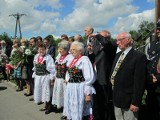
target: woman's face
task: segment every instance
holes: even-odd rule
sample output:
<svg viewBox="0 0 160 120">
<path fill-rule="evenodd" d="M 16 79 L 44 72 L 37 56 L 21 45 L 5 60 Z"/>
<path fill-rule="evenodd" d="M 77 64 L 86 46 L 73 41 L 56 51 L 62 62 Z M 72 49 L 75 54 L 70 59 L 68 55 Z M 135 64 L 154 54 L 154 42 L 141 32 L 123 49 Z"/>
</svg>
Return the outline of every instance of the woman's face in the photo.
<svg viewBox="0 0 160 120">
<path fill-rule="evenodd" d="M 26 43 L 25 42 L 21 42 L 21 46 L 26 46 Z"/>
<path fill-rule="evenodd" d="M 44 56 L 46 52 L 46 49 L 43 47 L 39 47 L 38 50 L 38 52 L 40 56 Z"/>
<path fill-rule="evenodd" d="M 81 56 L 81 51 L 77 49 L 77 46 L 76 45 L 72 45 L 70 49 L 71 52 L 74 57 L 77 58 L 80 54 Z"/>
<path fill-rule="evenodd" d="M 69 52 L 65 50 L 61 47 L 59 47 L 58 50 L 59 52 L 62 56 L 67 54 Z"/>
</svg>

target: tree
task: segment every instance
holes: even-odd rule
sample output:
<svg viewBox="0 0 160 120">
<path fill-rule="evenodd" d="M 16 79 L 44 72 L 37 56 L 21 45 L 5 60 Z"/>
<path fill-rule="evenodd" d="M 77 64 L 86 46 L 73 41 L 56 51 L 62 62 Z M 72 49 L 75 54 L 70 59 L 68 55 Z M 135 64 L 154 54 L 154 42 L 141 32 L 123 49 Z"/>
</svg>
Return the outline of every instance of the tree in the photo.
<svg viewBox="0 0 160 120">
<path fill-rule="evenodd" d="M 155 27 L 154 22 L 142 21 L 143 22 L 139 25 L 138 29 L 139 28 L 137 31 L 133 30 L 130 31 L 130 33 L 132 36 L 135 42 L 134 43 L 134 47 L 138 50 L 143 52 L 146 44 L 146 40 L 152 35 Z"/>
<path fill-rule="evenodd" d="M 4 33 L 0 35 L 0 40 L 5 40 L 8 46 L 9 44 L 11 47 L 12 43 L 11 38 L 9 37 L 7 33 L 4 32 Z"/>
</svg>

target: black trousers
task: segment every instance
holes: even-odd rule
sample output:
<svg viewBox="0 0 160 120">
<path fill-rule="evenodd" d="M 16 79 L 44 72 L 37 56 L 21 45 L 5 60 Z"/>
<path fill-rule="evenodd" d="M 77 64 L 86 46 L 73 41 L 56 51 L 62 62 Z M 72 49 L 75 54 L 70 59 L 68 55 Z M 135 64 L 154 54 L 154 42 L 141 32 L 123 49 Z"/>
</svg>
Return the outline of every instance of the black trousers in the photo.
<svg viewBox="0 0 160 120">
<path fill-rule="evenodd" d="M 32 67 L 28 66 L 27 67 L 28 80 L 31 87 L 31 91 L 33 94 L 34 90 L 34 79 L 32 78 L 33 70 L 32 72 Z"/>
<path fill-rule="evenodd" d="M 160 94 L 157 93 L 153 90 L 148 90 L 147 98 L 146 99 L 147 109 L 147 113 L 148 119 L 146 120 L 160 120 Z"/>
<path fill-rule="evenodd" d="M 94 87 L 96 91 L 96 93 L 97 94 L 93 95 L 93 110 L 94 120 L 115 120 L 114 111 L 114 109 L 111 97 L 112 95 L 112 86 L 108 84 L 109 85 L 100 85 L 97 81 L 94 83 Z"/>
<path fill-rule="evenodd" d="M 5 67 L 1 66 L 2 73 L 4 78 L 2 79 L 7 80 L 7 75 L 5 69 Z"/>
</svg>

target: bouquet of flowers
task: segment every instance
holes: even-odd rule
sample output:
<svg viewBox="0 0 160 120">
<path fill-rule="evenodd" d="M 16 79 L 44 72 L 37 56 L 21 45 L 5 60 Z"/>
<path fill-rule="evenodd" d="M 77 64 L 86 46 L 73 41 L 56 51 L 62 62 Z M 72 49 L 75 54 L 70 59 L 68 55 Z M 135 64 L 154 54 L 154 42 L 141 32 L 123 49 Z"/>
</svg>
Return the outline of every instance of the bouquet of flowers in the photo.
<svg viewBox="0 0 160 120">
<path fill-rule="evenodd" d="M 19 49 L 15 49 L 15 50 L 11 56 L 10 58 L 11 62 L 12 65 L 17 66 L 20 61 L 22 60 L 23 56 L 23 52 Z"/>
<path fill-rule="evenodd" d="M 22 62 L 22 64 L 27 64 L 34 61 L 33 60 L 33 59 L 36 52 L 33 52 L 35 51 L 31 48 L 25 48 L 27 47 L 23 48 Z"/>
</svg>

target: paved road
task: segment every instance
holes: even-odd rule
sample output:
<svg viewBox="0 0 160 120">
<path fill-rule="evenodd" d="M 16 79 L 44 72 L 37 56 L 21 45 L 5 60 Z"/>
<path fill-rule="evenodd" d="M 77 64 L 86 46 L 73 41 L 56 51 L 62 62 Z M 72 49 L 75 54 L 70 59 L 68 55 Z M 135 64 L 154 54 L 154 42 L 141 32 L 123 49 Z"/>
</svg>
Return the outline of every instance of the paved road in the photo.
<svg viewBox="0 0 160 120">
<path fill-rule="evenodd" d="M 11 82 L 1 82 L 0 80 L 0 120 L 60 120 L 60 118 L 61 114 L 51 113 L 47 115 L 46 116 L 44 112 L 39 111 L 40 108 L 43 108 L 44 105 L 36 105 L 33 101 L 29 101 L 29 97 L 26 97 L 22 94 L 24 94 L 24 91 L 20 92 L 16 92 L 15 89 L 15 85 L 10 83 Z"/>
</svg>

